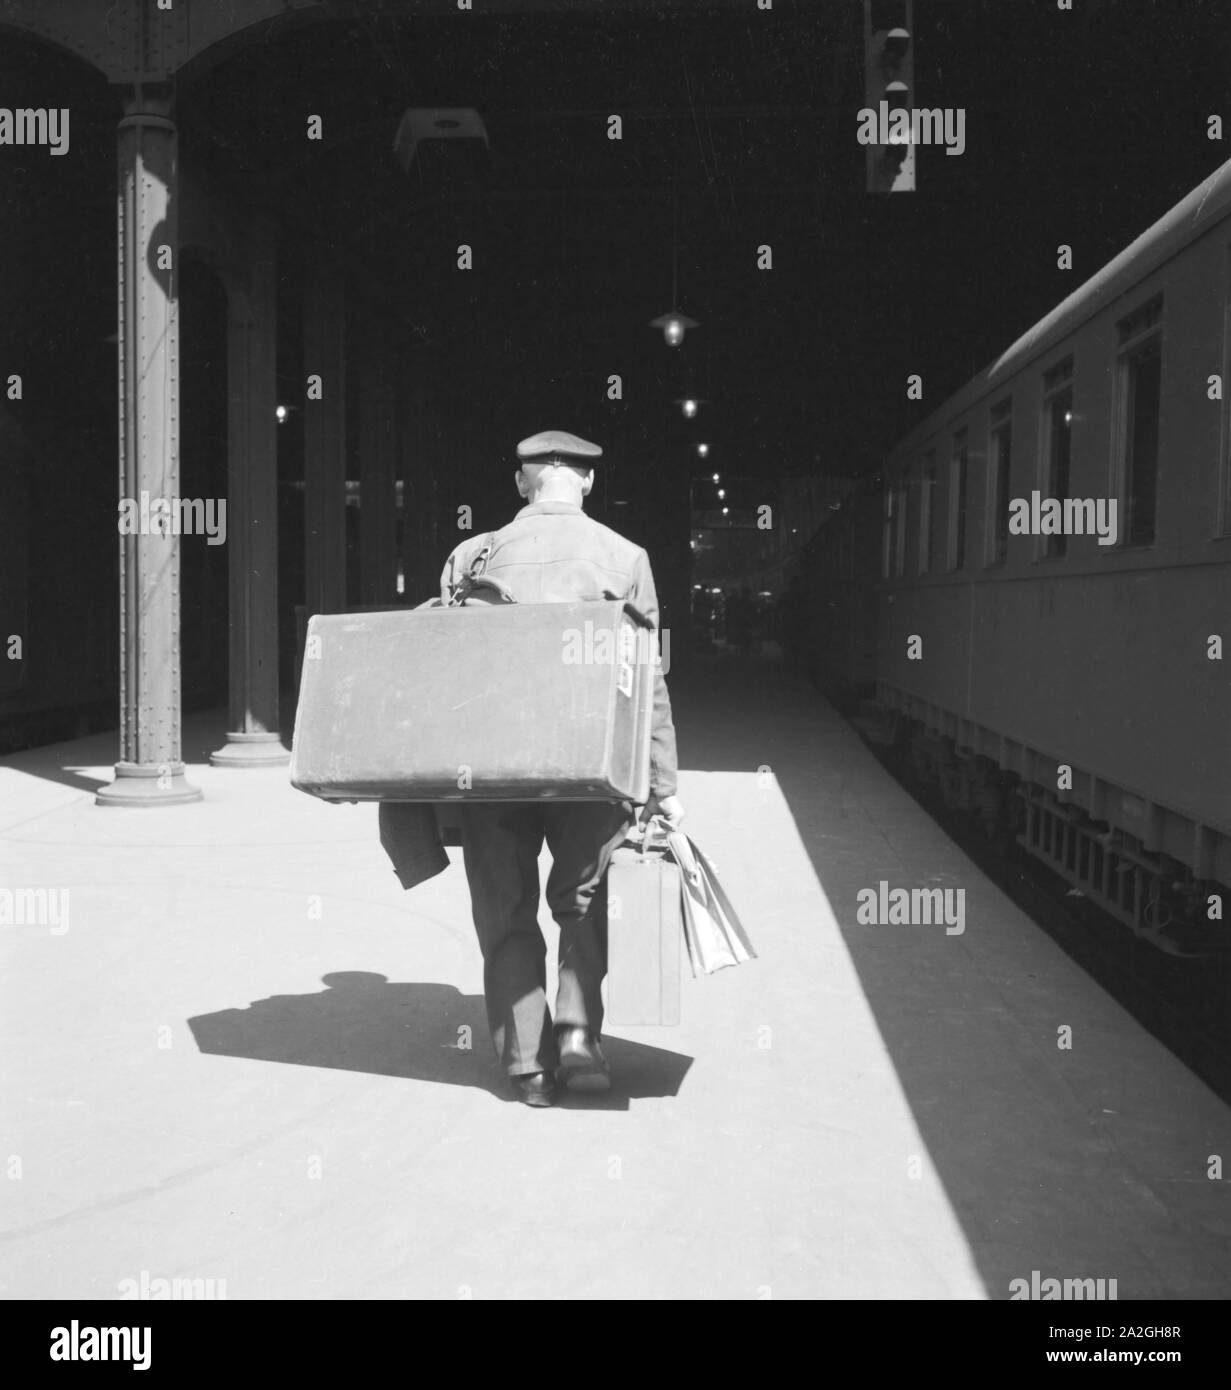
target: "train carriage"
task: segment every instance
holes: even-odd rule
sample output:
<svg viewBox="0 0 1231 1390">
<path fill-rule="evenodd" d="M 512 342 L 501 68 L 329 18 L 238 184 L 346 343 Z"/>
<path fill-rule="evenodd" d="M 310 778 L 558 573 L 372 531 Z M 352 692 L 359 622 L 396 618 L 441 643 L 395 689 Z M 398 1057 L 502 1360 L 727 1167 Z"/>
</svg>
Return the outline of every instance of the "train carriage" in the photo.
<svg viewBox="0 0 1231 1390">
<path fill-rule="evenodd" d="M 880 575 L 875 591 L 876 701 L 913 730 L 916 756 L 945 787 L 946 799 L 996 818 L 1012 813 L 1020 842 L 1107 910 L 1165 947 L 1219 936 L 1218 902 L 1231 880 L 1231 490 L 1228 382 L 1231 378 L 1231 168 L 1219 169 L 901 441 L 882 469 Z"/>
</svg>

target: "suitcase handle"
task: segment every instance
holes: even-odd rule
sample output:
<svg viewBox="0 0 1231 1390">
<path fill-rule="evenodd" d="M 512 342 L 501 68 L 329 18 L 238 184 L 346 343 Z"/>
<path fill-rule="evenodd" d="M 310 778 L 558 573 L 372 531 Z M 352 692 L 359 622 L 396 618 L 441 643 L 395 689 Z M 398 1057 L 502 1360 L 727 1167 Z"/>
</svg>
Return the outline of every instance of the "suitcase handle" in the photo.
<svg viewBox="0 0 1231 1390">
<path fill-rule="evenodd" d="M 665 851 L 668 847 L 667 837 L 668 825 L 664 818 L 655 815 L 646 822 L 631 829 L 625 840 L 638 847 L 640 856 L 644 861 L 652 847 L 656 851 Z"/>
</svg>

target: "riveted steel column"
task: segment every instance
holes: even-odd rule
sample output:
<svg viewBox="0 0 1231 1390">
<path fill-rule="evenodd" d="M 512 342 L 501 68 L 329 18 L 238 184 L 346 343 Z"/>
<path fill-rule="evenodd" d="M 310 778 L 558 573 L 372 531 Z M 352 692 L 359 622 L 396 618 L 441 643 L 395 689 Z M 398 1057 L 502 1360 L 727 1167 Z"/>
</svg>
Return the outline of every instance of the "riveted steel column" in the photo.
<svg viewBox="0 0 1231 1390">
<path fill-rule="evenodd" d="M 361 474 L 360 541 L 361 602 L 365 604 L 388 604 L 396 601 L 397 558 L 396 554 L 395 421 L 395 400 L 393 390 L 393 346 L 388 335 L 375 323 L 367 336 L 368 346 L 360 379 L 360 470 Z"/>
<path fill-rule="evenodd" d="M 118 128 L 119 444 L 120 498 L 136 506 L 138 533 L 120 535 L 120 756 L 114 781 L 101 789 L 96 798 L 99 805 L 154 806 L 199 800 L 201 791 L 187 782 L 181 757 L 181 719 L 179 597 L 180 536 L 146 533 L 151 501 L 178 497 L 179 471 L 178 241 L 176 197 L 177 139 L 169 95 L 157 96 L 148 88 L 125 105 L 127 113 Z"/>
<path fill-rule="evenodd" d="M 228 520 L 230 623 L 229 674 L 230 721 L 224 746 L 210 755 L 214 766 L 251 767 L 286 764 L 290 755 L 280 740 L 278 693 L 276 445 L 276 244 L 272 226 L 263 220 L 250 228 L 245 240 L 245 285 L 230 287 L 228 299 Z"/>
<path fill-rule="evenodd" d="M 403 485 L 402 536 L 402 563 L 407 594 L 415 604 L 438 595 L 440 575 L 449 551 L 458 540 L 439 534 L 437 522 L 437 482 L 433 468 L 438 456 L 429 435 L 422 355 L 406 351 L 399 356 L 399 379 L 396 384 L 398 443 L 398 475 Z"/>
<path fill-rule="evenodd" d="M 346 605 L 346 434 L 345 309 L 342 277 L 321 255 L 309 273 L 305 309 L 304 369 L 311 384 L 304 402 L 305 492 L 305 561 L 306 615 L 342 612 Z"/>
<path fill-rule="evenodd" d="M 414 474 L 418 453 L 414 445 L 413 425 L 418 413 L 411 395 L 412 370 L 410 349 L 402 349 L 397 353 L 394 378 L 395 480 L 401 485 L 402 501 L 401 523 L 398 547 L 398 563 L 404 576 L 405 596 L 416 603 L 433 597 L 435 590 L 424 588 L 418 570 L 420 552 L 419 527 L 421 523 L 422 490 Z"/>
</svg>

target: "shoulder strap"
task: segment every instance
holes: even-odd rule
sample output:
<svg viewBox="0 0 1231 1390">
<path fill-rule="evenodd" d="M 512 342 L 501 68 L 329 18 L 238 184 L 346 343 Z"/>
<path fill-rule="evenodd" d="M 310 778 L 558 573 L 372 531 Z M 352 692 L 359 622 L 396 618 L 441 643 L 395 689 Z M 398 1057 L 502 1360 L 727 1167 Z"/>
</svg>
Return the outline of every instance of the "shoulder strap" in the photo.
<svg viewBox="0 0 1231 1390">
<path fill-rule="evenodd" d="M 460 606 L 473 591 L 477 581 L 484 573 L 494 546 L 495 532 L 489 532 L 483 539 L 483 543 L 470 564 L 465 574 L 454 590 L 447 606 Z"/>
<path fill-rule="evenodd" d="M 482 546 L 469 567 L 468 573 L 470 577 L 475 578 L 484 573 L 494 546 L 495 532 L 490 532 L 484 537 Z"/>
</svg>

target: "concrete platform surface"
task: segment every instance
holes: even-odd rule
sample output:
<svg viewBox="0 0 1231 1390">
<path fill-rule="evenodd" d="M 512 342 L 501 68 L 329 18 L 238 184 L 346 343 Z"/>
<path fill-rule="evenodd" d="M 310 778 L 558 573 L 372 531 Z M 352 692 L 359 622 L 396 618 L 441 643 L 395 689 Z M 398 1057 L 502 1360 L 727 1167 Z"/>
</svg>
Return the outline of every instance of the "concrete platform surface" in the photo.
<svg viewBox="0 0 1231 1390">
<path fill-rule="evenodd" d="M 6 1298 L 119 1298 L 126 1281 L 183 1280 L 182 1296 L 231 1298 L 783 1298 L 1006 1299 L 1015 1278 L 1115 1279 L 1118 1298 L 1223 1298 L 1231 1294 L 1231 1178 L 1210 1178 L 1212 1155 L 1231 1166 L 1231 1112 L 991 885 L 885 773 L 832 708 L 776 666 L 717 663 L 674 682 L 688 829 L 715 861 L 760 955 L 754 962 L 686 983 L 681 1026 L 614 1030 L 605 1043 L 617 1075 L 613 1092 L 537 1112 L 508 1099 L 490 1051 L 460 850 L 446 874 L 404 894 L 377 843 L 375 806 L 330 807 L 290 789 L 286 771 L 209 768 L 204 755 L 222 741 L 220 718 L 189 719 L 184 750 L 203 802 L 158 810 L 98 809 L 91 798 L 117 754 L 111 734 L 0 761 L 0 889 L 68 890 L 68 920 L 0 925 L 0 1223 L 0 1292 Z M 858 892 L 880 885 L 964 889 L 965 928 L 859 924 Z"/>
</svg>

